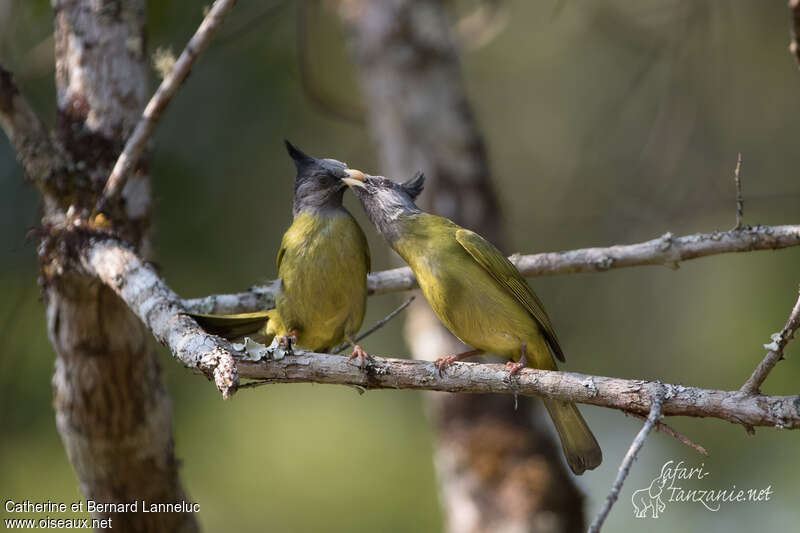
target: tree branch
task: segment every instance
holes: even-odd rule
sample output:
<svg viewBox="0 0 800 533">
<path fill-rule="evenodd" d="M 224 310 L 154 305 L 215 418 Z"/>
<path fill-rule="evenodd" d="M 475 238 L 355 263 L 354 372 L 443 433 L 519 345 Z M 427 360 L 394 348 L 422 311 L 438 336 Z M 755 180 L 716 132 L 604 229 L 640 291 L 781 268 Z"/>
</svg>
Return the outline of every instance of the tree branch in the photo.
<svg viewBox="0 0 800 533">
<path fill-rule="evenodd" d="M 800 245 L 800 225 L 745 227 L 728 231 L 674 237 L 670 232 L 656 239 L 636 244 L 525 255 L 514 255 L 510 258 L 524 276 L 530 277 L 543 275 L 592 272 L 602 272 L 616 268 L 651 265 L 660 265 L 676 268 L 681 261 L 725 253 L 780 249 Z M 193 312 L 216 313 L 249 312 L 274 306 L 274 295 L 280 286 L 277 280 L 265 286 L 254 287 L 243 293 L 216 295 L 184 301 L 185 307 Z M 417 289 L 416 279 L 408 266 L 369 274 L 368 289 L 370 294 L 382 294 Z"/>
<path fill-rule="evenodd" d="M 152 333 L 159 342 L 169 347 L 175 357 L 188 367 L 197 369 L 214 381 L 225 399 L 235 393 L 238 386 L 238 372 L 233 356 L 234 350 L 228 341 L 207 333 L 192 319 L 186 314 L 180 299 L 160 278 L 151 265 L 144 262 L 125 244 L 109 238 L 89 237 L 79 256 L 82 267 L 91 275 L 95 276 L 112 289 L 130 308 Z"/>
<path fill-rule="evenodd" d="M 665 390 L 658 386 L 652 397 L 650 412 L 643 426 L 635 438 L 628 450 L 621 464 L 616 478 L 611 490 L 600 511 L 591 525 L 588 531 L 590 533 L 598 533 L 606 519 L 612 507 L 618 498 L 623 485 L 640 450 L 643 446 L 646 438 L 655 425 L 659 424 L 659 420 L 662 416 L 662 407 L 666 397 Z"/>
<path fill-rule="evenodd" d="M 439 378 L 431 362 L 376 358 L 363 371 L 341 356 L 297 351 L 299 355 L 278 361 L 250 362 L 233 358 L 237 353 L 226 340 L 206 333 L 185 313 L 187 309 L 151 266 L 137 257 L 130 247 L 110 237 L 90 233 L 77 224 L 72 231 L 80 238 L 77 255 L 83 269 L 110 287 L 134 312 L 161 343 L 166 345 L 182 363 L 213 379 L 225 398 L 236 392 L 239 377 L 278 383 L 306 382 L 351 385 L 372 389 L 388 388 L 477 393 L 543 395 L 572 402 L 591 404 L 639 414 L 649 413 L 653 388 L 660 385 L 653 382 L 530 369 L 523 369 L 513 383 L 508 380 L 508 372 L 503 365 L 455 363 Z M 760 396 L 741 391 L 708 390 L 678 385 L 663 385 L 667 391 L 663 412 L 668 416 L 712 417 L 747 426 L 768 426 L 791 429 L 800 428 L 800 396 Z M 60 239 L 65 243 L 75 238 Z"/>
<path fill-rule="evenodd" d="M 65 168 L 64 159 L 55 147 L 48 133 L 39 118 L 19 91 L 12 74 L 0 65 L 0 125 L 8 137 L 27 176 L 44 195 L 52 184 L 52 178 Z"/>
<path fill-rule="evenodd" d="M 781 331 L 772 335 L 772 342 L 764 346 L 770 350 L 745 383 L 740 390 L 745 393 L 750 394 L 760 394 L 759 388 L 775 365 L 784 358 L 784 349 L 789 342 L 794 336 L 795 332 L 800 326 L 800 295 L 794 306 L 786 323 Z"/>
<path fill-rule="evenodd" d="M 466 393 L 539 395 L 572 402 L 588 404 L 641 414 L 650 413 L 652 395 L 659 386 L 667 390 L 662 413 L 666 416 L 683 416 L 716 418 L 733 423 L 789 429 L 800 429 L 800 396 L 752 396 L 739 391 L 712 390 L 653 382 L 523 368 L 513 383 L 508 380 L 508 370 L 500 364 L 454 362 L 440 378 L 432 362 L 374 357 L 365 372 L 342 356 L 297 351 L 295 356 L 290 356 L 278 361 L 237 361 L 240 377 L 274 383 L 312 383 L 354 385 L 369 389 L 408 389 Z"/>
<path fill-rule="evenodd" d="M 148 103 L 135 129 L 127 141 L 112 170 L 98 204 L 98 211 L 104 211 L 110 203 L 116 200 L 121 194 L 129 174 L 138 161 L 147 143 L 164 111 L 188 75 L 197 57 L 203 52 L 231 9 L 236 5 L 236 0 L 216 0 L 213 5 L 177 60 L 169 74 L 165 76 L 157 90 Z"/>
</svg>

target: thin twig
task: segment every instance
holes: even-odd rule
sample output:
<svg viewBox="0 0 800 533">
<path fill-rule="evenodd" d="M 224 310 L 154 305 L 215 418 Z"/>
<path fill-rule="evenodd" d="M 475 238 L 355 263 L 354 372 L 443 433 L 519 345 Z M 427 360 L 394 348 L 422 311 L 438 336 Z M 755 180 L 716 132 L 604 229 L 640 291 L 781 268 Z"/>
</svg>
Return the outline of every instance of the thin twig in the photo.
<svg viewBox="0 0 800 533">
<path fill-rule="evenodd" d="M 743 212 L 743 206 L 744 206 L 740 173 L 742 161 L 742 154 L 739 152 L 734 174 L 737 195 L 736 200 L 737 209 L 736 216 L 736 224 L 733 230 L 739 230 L 742 228 Z"/>
<path fill-rule="evenodd" d="M 589 529 L 589 533 L 595 533 L 599 532 L 611 509 L 618 498 L 624 482 L 628 475 L 634 461 L 643 445 L 648 434 L 658 422 L 662 415 L 661 412 L 662 406 L 665 399 L 665 388 L 662 386 L 657 388 L 653 395 L 649 414 L 643 426 L 635 438 L 627 452 L 621 464 L 616 478 L 610 492 L 607 497 L 600 511 L 591 525 Z"/>
<path fill-rule="evenodd" d="M 658 238 L 635 244 L 525 255 L 514 255 L 510 258 L 524 276 L 529 277 L 544 275 L 592 272 L 604 272 L 616 268 L 651 265 L 660 265 L 676 268 L 681 261 L 725 253 L 781 249 L 800 245 L 800 225 L 780 226 L 761 226 L 747 227 L 734 231 L 694 234 L 678 237 L 668 233 Z M 192 312 L 215 313 L 227 313 L 250 312 L 270 307 L 276 292 L 280 286 L 277 280 L 263 286 L 254 287 L 245 292 L 225 295 L 215 295 L 184 301 L 186 308 Z M 369 274 L 367 283 L 369 294 L 384 294 L 417 288 L 416 279 L 408 266 Z"/>
<path fill-rule="evenodd" d="M 696 443 L 667 424 L 662 422 L 658 422 L 655 427 L 656 431 L 663 432 L 671 436 L 683 444 L 695 450 L 702 455 L 708 456 L 708 452 L 703 446 Z M 648 418 L 637 413 L 626 412 L 625 414 L 644 421 Z"/>
<path fill-rule="evenodd" d="M 759 364 L 740 390 L 745 393 L 750 394 L 760 394 L 759 389 L 770 372 L 780 360 L 784 359 L 784 351 L 786 346 L 794 336 L 795 332 L 800 326 L 800 295 L 799 295 L 786 323 L 781 331 L 772 335 L 770 343 L 763 346 L 769 350 L 767 354 Z"/>
<path fill-rule="evenodd" d="M 355 337 L 353 340 L 356 343 L 370 335 L 382 327 L 393 318 L 401 312 L 413 302 L 416 296 L 412 296 L 385 317 L 363 333 Z M 348 341 L 337 348 L 331 353 L 338 354 L 351 345 Z"/>
<path fill-rule="evenodd" d="M 176 62 L 170 73 L 165 77 L 147 105 L 140 119 L 114 166 L 98 204 L 97 211 L 102 212 L 114 201 L 119 198 L 130 173 L 138 161 L 145 148 L 147 143 L 164 111 L 188 75 L 197 57 L 203 52 L 231 9 L 236 5 L 236 0 L 216 0 Z"/>
</svg>

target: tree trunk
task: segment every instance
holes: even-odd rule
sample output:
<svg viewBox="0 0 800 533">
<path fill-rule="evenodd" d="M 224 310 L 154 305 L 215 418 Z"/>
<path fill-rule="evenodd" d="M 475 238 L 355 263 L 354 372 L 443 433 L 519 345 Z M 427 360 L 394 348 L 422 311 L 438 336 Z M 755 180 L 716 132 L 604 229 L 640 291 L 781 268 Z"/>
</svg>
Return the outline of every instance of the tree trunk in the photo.
<svg viewBox="0 0 800 533">
<path fill-rule="evenodd" d="M 421 168 L 427 176 L 426 190 L 422 197 L 425 208 L 476 231 L 502 247 L 503 240 L 499 205 L 492 186 L 485 146 L 464 92 L 457 53 L 441 1 L 433 0 L 359 0 L 339 3 L 341 16 L 350 29 L 351 44 L 367 100 L 369 125 L 379 145 L 383 167 L 392 179 L 406 179 Z M 521 398 L 515 412 L 512 398 L 486 395 L 449 395 L 429 394 L 431 416 L 437 429 L 436 464 L 448 531 L 457 532 L 521 531 L 570 532 L 583 530 L 583 498 L 563 466 L 560 449 L 546 431 L 541 411 L 528 399 Z M 423 299 L 407 315 L 407 340 L 415 357 L 428 360 L 466 350 L 462 344 L 443 328 Z"/>
<path fill-rule="evenodd" d="M 44 235 L 40 248 L 41 282 L 46 303 L 49 336 L 57 354 L 53 382 L 57 426 L 85 498 L 105 503 L 152 502 L 178 502 L 186 499 L 179 478 L 171 431 L 171 406 L 149 334 L 128 307 L 106 286 L 95 279 L 61 269 L 63 249 L 55 228 L 69 220 L 73 213 L 90 213 L 114 162 L 143 109 L 148 92 L 144 0 L 53 0 L 55 23 L 57 103 L 57 139 L 70 162 L 62 175 L 58 190 L 64 194 L 46 195 L 43 219 Z M 113 228 L 147 257 L 150 253 L 149 229 L 151 202 L 148 170 L 140 165 L 126 186 L 121 204 L 112 212 Z M 95 517 L 111 517 L 113 531 L 197 531 L 197 524 L 193 513 L 96 513 Z"/>
</svg>

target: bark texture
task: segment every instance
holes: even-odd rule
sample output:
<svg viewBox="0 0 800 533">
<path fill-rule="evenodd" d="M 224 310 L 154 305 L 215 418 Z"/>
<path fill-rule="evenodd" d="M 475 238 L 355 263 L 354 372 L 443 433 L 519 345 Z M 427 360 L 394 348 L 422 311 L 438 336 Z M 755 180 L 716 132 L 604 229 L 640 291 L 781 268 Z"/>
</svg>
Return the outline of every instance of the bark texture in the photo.
<svg viewBox="0 0 800 533">
<path fill-rule="evenodd" d="M 430 362 L 375 357 L 365 371 L 341 356 L 298 351 L 295 356 L 275 361 L 269 360 L 256 362 L 241 360 L 237 364 L 242 377 L 261 380 L 267 383 L 297 383 L 302 382 L 355 385 L 367 389 L 411 389 L 473 394 L 477 401 L 484 402 L 488 393 L 510 395 L 542 395 L 571 402 L 595 405 L 646 416 L 650 411 L 653 394 L 662 387 L 666 392 L 663 408 L 664 416 L 683 416 L 715 418 L 737 424 L 785 429 L 800 429 L 800 396 L 768 396 L 737 390 L 730 391 L 707 389 L 642 380 L 637 380 L 532 369 L 522 369 L 513 383 L 508 380 L 508 371 L 501 364 L 454 363 L 441 377 Z M 493 429 L 491 433 L 504 431 L 495 421 L 514 402 L 508 396 L 498 407 L 502 410 L 483 422 Z M 466 395 L 440 396 L 452 399 Z M 492 455 L 484 460 L 494 461 Z"/>
<path fill-rule="evenodd" d="M 64 148 L 67 171 L 61 194 L 45 196 L 44 235 L 40 248 L 41 280 L 47 308 L 48 332 L 56 353 L 53 384 L 57 426 L 85 497 L 99 502 L 176 502 L 187 498 L 180 484 L 171 431 L 171 404 L 161 380 L 161 371 L 147 330 L 119 297 L 102 281 L 66 268 L 68 248 L 54 228 L 65 225 L 71 216 L 91 210 L 124 143 L 141 114 L 147 92 L 147 56 L 145 52 L 145 0 L 54 0 L 57 98 L 57 141 Z M 150 184 L 146 169 L 141 165 L 130 179 L 111 215 L 111 224 L 117 234 L 138 248 L 142 256 L 149 257 Z M 135 513 L 121 515 L 110 513 L 114 531 L 197 531 L 195 517 L 190 514 Z"/>
<path fill-rule="evenodd" d="M 379 146 L 383 170 L 394 179 L 406 179 L 420 168 L 428 177 L 423 207 L 478 232 L 502 247 L 502 227 L 499 205 L 492 186 L 485 146 L 469 105 L 462 82 L 457 51 L 442 2 L 434 0 L 363 0 L 340 2 L 341 17 L 350 28 L 351 43 L 368 106 L 368 123 Z M 541 423 L 539 412 L 529 400 L 522 400 L 516 412 L 509 397 L 431 395 L 428 402 L 437 431 L 436 464 L 448 531 L 457 532 L 510 531 L 580 531 L 583 527 L 582 496 L 566 473 L 558 449 Z M 407 340 L 415 358 L 428 360 L 466 350 L 441 324 L 421 297 L 408 313 Z"/>
</svg>

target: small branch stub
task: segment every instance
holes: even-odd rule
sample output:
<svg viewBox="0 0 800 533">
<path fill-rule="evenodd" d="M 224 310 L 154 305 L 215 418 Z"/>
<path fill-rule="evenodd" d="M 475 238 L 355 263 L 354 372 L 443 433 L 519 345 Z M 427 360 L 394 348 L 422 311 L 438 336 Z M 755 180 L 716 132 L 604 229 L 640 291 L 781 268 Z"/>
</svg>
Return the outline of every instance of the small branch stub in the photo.
<svg viewBox="0 0 800 533">
<path fill-rule="evenodd" d="M 742 228 L 744 200 L 743 199 L 741 178 L 740 173 L 742 161 L 742 154 L 739 152 L 734 174 L 734 177 L 737 195 L 736 196 L 736 224 L 733 230 L 739 230 Z"/>
</svg>

